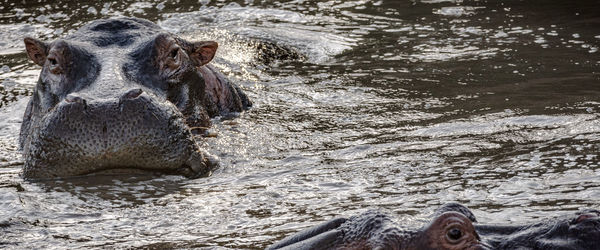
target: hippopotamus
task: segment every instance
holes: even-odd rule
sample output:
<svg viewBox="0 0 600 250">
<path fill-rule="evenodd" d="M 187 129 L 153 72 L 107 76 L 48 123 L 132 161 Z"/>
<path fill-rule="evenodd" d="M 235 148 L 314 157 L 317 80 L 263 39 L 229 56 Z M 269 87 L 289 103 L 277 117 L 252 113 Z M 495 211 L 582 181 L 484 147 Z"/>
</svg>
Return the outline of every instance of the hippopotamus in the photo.
<svg viewBox="0 0 600 250">
<path fill-rule="evenodd" d="M 295 249 L 299 250 L 320 249 L 400 249 L 404 250 L 437 249 L 537 249 L 541 250 L 564 249 L 597 249 L 600 245 L 600 211 L 591 209 L 578 212 L 572 215 L 542 221 L 525 225 L 498 225 L 474 224 L 477 220 L 472 212 L 466 207 L 456 203 L 449 203 L 437 209 L 429 223 L 420 228 L 407 228 L 394 222 L 393 217 L 382 211 L 372 210 L 359 215 L 348 218 L 336 218 L 288 237 L 266 249 Z"/>
<path fill-rule="evenodd" d="M 25 112 L 19 136 L 19 145 L 24 157 L 23 177 L 28 178 L 50 178 L 75 176 L 108 171 L 137 170 L 181 174 L 192 177 L 207 175 L 218 162 L 199 146 L 196 140 L 211 124 L 211 117 L 241 112 L 252 105 L 246 94 L 209 63 L 214 57 L 219 44 L 214 41 L 188 41 L 164 30 L 154 23 L 143 19 L 122 17 L 92 21 L 68 36 L 51 42 L 46 42 L 30 37 L 24 38 L 27 56 L 36 64 L 42 67 L 40 75 Z"/>
</svg>

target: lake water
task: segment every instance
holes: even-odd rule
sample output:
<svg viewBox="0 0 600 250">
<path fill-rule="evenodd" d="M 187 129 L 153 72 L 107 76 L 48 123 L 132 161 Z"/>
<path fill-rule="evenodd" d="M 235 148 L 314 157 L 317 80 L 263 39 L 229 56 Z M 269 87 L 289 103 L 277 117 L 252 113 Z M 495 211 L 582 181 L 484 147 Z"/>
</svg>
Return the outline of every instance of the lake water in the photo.
<svg viewBox="0 0 600 250">
<path fill-rule="evenodd" d="M 388 210 L 406 224 L 419 226 L 436 207 L 447 202 L 459 202 L 471 208 L 481 223 L 524 223 L 571 213 L 582 208 L 600 208 L 600 4 L 594 1 L 349 0 L 141 1 L 42 1 L 34 3 L 0 0 L 0 248 L 170 248 L 195 247 L 245 249 L 263 248 L 288 235 L 333 217 L 354 215 L 372 208 Z M 16 144 L 23 112 L 41 69 L 26 59 L 22 38 L 27 35 L 52 40 L 70 33 L 90 20 L 121 15 L 142 17 L 154 21 L 167 30 L 192 40 L 213 39 L 221 45 L 214 64 L 245 90 L 256 105 L 234 119 L 214 119 L 212 130 L 218 137 L 202 139 L 201 145 L 221 159 L 221 167 L 209 178 L 192 179 L 176 176 L 133 176 L 89 177 L 41 182 L 24 181 L 20 176 L 22 160 Z M 299 56 L 261 59 L 257 56 L 264 41 L 298 52 Z"/>
</svg>

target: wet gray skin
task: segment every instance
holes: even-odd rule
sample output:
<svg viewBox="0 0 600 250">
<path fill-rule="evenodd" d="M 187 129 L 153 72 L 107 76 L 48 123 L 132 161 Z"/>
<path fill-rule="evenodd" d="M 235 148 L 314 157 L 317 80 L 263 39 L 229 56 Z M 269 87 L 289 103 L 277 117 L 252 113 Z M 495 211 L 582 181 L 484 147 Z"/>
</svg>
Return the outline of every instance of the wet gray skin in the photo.
<svg viewBox="0 0 600 250">
<path fill-rule="evenodd" d="M 474 215 L 468 208 L 456 203 L 450 203 L 441 207 L 433 214 L 431 222 L 421 228 L 407 228 L 399 225 L 393 221 L 392 217 L 379 211 L 369 211 L 359 215 L 348 218 L 340 218 L 334 219 L 286 238 L 268 248 L 269 250 L 280 249 L 297 249 L 301 250 L 316 249 L 401 249 L 405 250 L 420 249 L 547 249 L 596 249 L 600 243 L 600 210 L 583 210 L 571 216 L 566 216 L 526 225 L 489 225 L 473 224 L 477 221 Z"/>
<path fill-rule="evenodd" d="M 194 137 L 194 132 L 201 132 L 210 125 L 210 118 L 225 113 L 242 111 L 251 105 L 245 94 L 212 67 L 207 65 L 215 55 L 218 45 L 212 41 L 189 42 L 166 32 L 153 23 L 142 19 L 130 18 L 95 20 L 68 37 L 51 42 L 45 42 L 29 37 L 24 39 L 28 57 L 43 68 L 32 97 L 25 112 L 19 140 L 25 161 L 23 176 L 27 178 L 46 178 L 76 176 L 103 171 L 130 169 L 182 174 L 190 177 L 208 174 L 216 162 L 199 148 Z"/>
</svg>

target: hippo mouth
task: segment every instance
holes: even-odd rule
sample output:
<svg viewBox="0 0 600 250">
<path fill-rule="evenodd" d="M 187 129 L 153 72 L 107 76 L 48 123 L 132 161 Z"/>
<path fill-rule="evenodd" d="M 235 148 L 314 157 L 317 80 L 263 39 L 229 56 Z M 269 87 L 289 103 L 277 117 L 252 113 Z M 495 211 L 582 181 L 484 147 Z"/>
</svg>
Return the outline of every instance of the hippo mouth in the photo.
<svg viewBox="0 0 600 250">
<path fill-rule="evenodd" d="M 36 179 L 76 176 L 97 173 L 105 173 L 129 171 L 146 171 L 177 174 L 192 177 L 208 176 L 217 162 L 200 149 L 183 116 L 174 105 L 157 100 L 145 93 L 126 100 L 112 101 L 99 100 L 95 101 L 85 101 L 81 98 L 72 97 L 60 102 L 54 110 L 41 118 L 39 130 L 30 135 L 29 144 L 24 145 L 23 149 L 25 158 L 24 176 Z"/>
</svg>

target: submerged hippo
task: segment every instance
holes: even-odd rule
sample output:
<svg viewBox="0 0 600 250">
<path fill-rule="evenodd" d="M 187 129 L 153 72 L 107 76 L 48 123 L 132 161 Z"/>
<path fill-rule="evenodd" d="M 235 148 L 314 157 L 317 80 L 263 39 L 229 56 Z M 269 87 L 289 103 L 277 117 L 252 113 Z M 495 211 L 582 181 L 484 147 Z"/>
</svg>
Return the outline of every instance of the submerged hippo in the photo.
<svg viewBox="0 0 600 250">
<path fill-rule="evenodd" d="M 416 229 L 405 228 L 395 224 L 389 215 L 376 211 L 370 211 L 355 217 L 335 219 L 286 238 L 268 248 L 272 250 L 277 249 L 295 249 L 299 250 L 318 249 L 391 249 L 415 250 L 424 249 L 535 249 L 543 250 L 562 249 L 600 249 L 600 210 L 587 210 L 579 212 L 573 215 L 521 226 L 483 225 L 473 224 L 476 220 L 472 212 L 462 205 L 451 203 L 441 207 L 434 213 L 432 221 L 423 227 Z"/>
<path fill-rule="evenodd" d="M 25 178 L 48 178 L 73 176 L 118 169 L 137 169 L 198 176 L 208 173 L 213 163 L 199 147 L 192 133 L 209 126 L 211 117 L 230 112 L 240 112 L 252 105 L 239 87 L 228 81 L 213 67 L 207 64 L 213 59 L 218 46 L 215 41 L 187 41 L 165 31 L 150 21 L 134 18 L 117 18 L 92 21 L 68 37 L 51 42 L 45 42 L 29 37 L 24 39 L 28 57 L 42 68 L 39 79 L 24 115 L 19 141 L 25 162 L 23 174 Z"/>
</svg>

